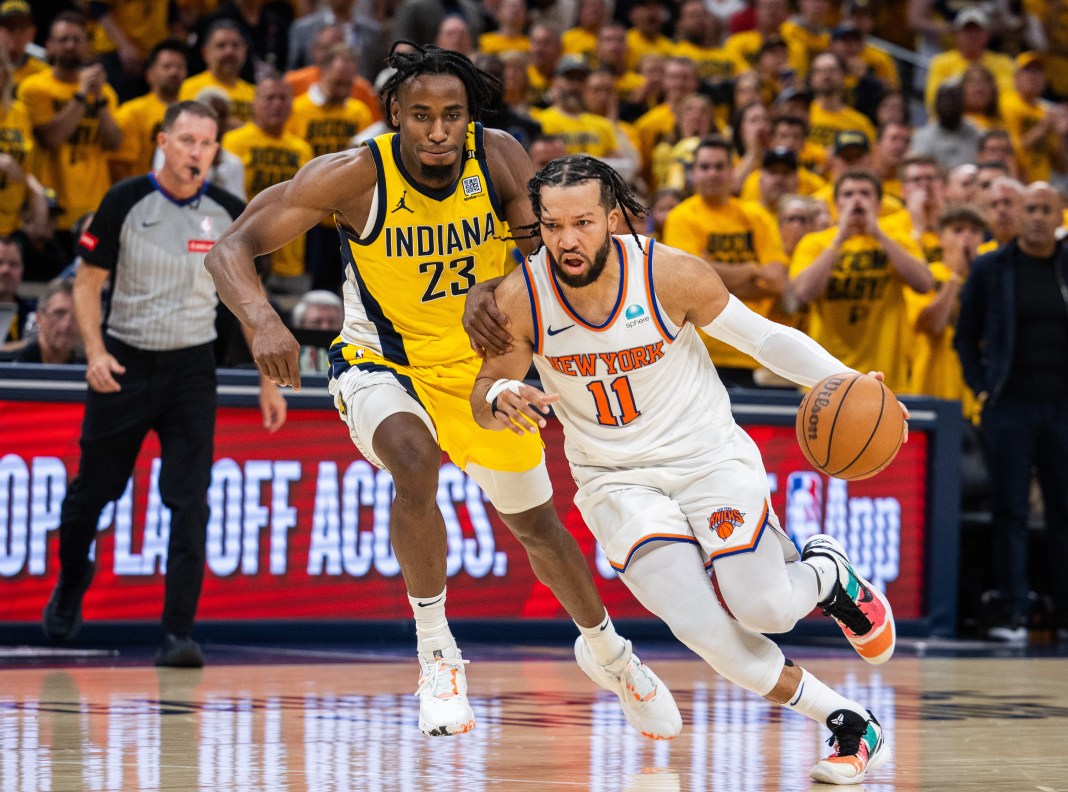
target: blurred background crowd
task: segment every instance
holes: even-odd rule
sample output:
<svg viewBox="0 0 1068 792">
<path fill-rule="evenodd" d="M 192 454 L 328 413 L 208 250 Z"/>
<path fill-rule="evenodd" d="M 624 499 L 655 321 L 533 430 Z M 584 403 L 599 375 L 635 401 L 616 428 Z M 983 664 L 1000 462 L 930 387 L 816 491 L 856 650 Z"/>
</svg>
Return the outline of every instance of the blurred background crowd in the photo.
<svg viewBox="0 0 1068 792">
<path fill-rule="evenodd" d="M 952 341 L 959 297 L 974 259 L 1019 237 L 1029 186 L 1048 182 L 1056 196 L 1068 189 L 1068 0 L 740 0 L 118 0 L 70 2 L 0 0 L 0 357 L 18 362 L 78 362 L 78 333 L 69 281 L 77 265 L 73 246 L 111 183 L 152 170 L 156 136 L 167 105 L 186 98 L 209 102 L 224 120 L 212 181 L 246 200 L 290 177 L 312 157 L 353 147 L 388 129 L 376 90 L 391 73 L 384 56 L 398 38 L 460 51 L 501 81 L 503 90 L 482 121 L 513 134 L 538 166 L 567 153 L 585 152 L 612 164 L 651 207 L 639 231 L 713 262 L 730 290 L 758 312 L 803 329 L 856 369 L 884 371 L 893 390 L 960 400 L 966 427 L 978 421 L 980 401 L 968 387 Z M 290 324 L 313 340 L 331 338 L 342 326 L 342 266 L 333 218 L 259 263 L 265 285 Z M 744 355 L 706 341 L 728 386 L 775 387 L 785 385 Z M 219 365 L 251 364 L 231 315 L 220 308 Z M 301 361 L 305 371 L 326 371 L 323 344 L 307 343 Z M 1058 201 L 1055 222 L 1030 233 L 1059 236 L 1065 223 Z"/>
</svg>

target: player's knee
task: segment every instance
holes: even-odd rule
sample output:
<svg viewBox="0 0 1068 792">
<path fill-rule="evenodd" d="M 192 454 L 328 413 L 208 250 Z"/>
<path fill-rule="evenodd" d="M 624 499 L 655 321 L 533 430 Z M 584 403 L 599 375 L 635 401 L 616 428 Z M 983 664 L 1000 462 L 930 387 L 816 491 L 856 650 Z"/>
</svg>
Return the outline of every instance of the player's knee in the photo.
<svg viewBox="0 0 1068 792">
<path fill-rule="evenodd" d="M 744 596 L 736 597 L 725 596 L 726 604 L 739 623 L 751 630 L 762 633 L 783 633 L 792 629 L 796 621 L 785 609 L 781 600 L 770 592 L 746 592 Z"/>
<path fill-rule="evenodd" d="M 415 500 L 436 499 L 439 472 L 441 461 L 441 452 L 437 445 L 417 439 L 401 439 L 392 442 L 390 451 L 385 454 L 380 454 L 394 480 L 397 497 L 404 500 Z"/>
<path fill-rule="evenodd" d="M 551 503 L 513 514 L 500 514 L 502 519 L 515 537 L 528 549 L 541 547 L 550 548 L 558 546 L 561 542 L 574 541 L 560 521 Z"/>
</svg>

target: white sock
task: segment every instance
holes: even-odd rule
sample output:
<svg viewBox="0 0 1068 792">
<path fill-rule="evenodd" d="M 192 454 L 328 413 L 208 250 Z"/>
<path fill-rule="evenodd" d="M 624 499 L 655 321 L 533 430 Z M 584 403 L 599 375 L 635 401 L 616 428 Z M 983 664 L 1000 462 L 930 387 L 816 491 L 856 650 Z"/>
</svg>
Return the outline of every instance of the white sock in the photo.
<svg viewBox="0 0 1068 792">
<path fill-rule="evenodd" d="M 846 698 L 823 683 L 803 668 L 802 677 L 798 687 L 784 706 L 805 716 L 822 725 L 826 725 L 826 720 L 833 712 L 843 709 L 855 712 L 866 720 L 869 716 L 866 709 L 859 704 Z"/>
<path fill-rule="evenodd" d="M 815 555 L 799 563 L 809 566 L 815 571 L 818 581 L 818 597 L 817 604 L 822 604 L 830 597 L 838 580 L 838 566 L 833 560 L 825 556 Z"/>
<path fill-rule="evenodd" d="M 625 641 L 616 632 L 610 617 L 606 610 L 604 619 L 599 625 L 589 628 L 576 624 L 597 663 L 603 666 L 609 664 L 618 658 L 625 650 Z"/>
<path fill-rule="evenodd" d="M 444 650 L 456 650 L 455 640 L 452 635 L 445 614 L 446 589 L 443 590 L 438 596 L 420 598 L 408 596 L 415 620 L 419 653 L 427 660 L 431 659 L 435 651 L 442 651 L 444 656 L 452 656 L 452 653 Z"/>
</svg>

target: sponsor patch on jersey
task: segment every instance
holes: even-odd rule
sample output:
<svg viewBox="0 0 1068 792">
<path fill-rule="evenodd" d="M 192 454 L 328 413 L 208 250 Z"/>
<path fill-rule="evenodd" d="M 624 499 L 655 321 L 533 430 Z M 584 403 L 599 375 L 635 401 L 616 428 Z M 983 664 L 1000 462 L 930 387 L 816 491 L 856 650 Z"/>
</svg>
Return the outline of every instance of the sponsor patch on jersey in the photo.
<svg viewBox="0 0 1068 792">
<path fill-rule="evenodd" d="M 192 239 L 188 241 L 188 252 L 193 253 L 206 253 L 210 251 L 215 244 L 215 240 Z"/>
<path fill-rule="evenodd" d="M 737 509 L 732 507 L 723 507 L 714 511 L 709 519 L 709 527 L 720 539 L 725 540 L 729 538 L 737 527 L 741 527 L 744 523 L 744 513 Z"/>
<path fill-rule="evenodd" d="M 646 315 L 643 307 L 638 304 L 632 304 L 626 308 L 625 315 L 627 328 L 631 328 L 640 324 L 650 321 L 650 317 Z"/>
<path fill-rule="evenodd" d="M 87 231 L 85 231 L 80 237 L 78 241 L 80 245 L 90 251 L 94 251 L 99 242 L 98 238 Z"/>
<path fill-rule="evenodd" d="M 480 195 L 483 191 L 481 181 L 479 176 L 475 175 L 473 176 L 467 177 L 462 180 L 462 186 L 465 197 L 470 197 Z"/>
</svg>

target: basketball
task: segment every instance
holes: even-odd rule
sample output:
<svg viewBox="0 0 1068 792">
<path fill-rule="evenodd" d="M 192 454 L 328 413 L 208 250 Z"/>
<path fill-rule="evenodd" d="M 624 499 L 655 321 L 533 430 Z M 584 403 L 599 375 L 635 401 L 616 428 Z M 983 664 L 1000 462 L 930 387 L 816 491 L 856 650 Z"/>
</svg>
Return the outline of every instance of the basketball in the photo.
<svg viewBox="0 0 1068 792">
<path fill-rule="evenodd" d="M 833 477 L 849 480 L 859 480 L 873 476 L 887 467 L 897 454 L 904 438 L 905 419 L 894 394 L 881 382 L 872 377 L 860 374 L 832 375 L 816 384 L 804 398 L 797 413 L 796 430 L 798 442 L 806 458 L 817 469 Z"/>
</svg>

